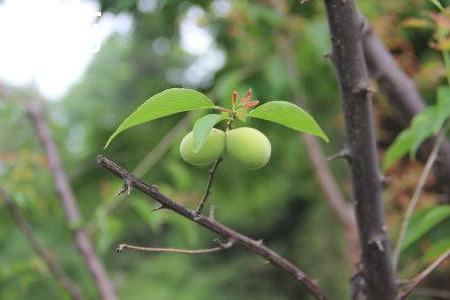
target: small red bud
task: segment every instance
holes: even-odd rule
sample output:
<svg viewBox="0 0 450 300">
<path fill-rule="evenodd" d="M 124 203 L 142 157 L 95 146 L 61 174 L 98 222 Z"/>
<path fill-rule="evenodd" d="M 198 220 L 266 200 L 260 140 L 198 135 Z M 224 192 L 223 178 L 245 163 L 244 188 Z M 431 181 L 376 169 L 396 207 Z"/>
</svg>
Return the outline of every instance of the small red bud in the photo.
<svg viewBox="0 0 450 300">
<path fill-rule="evenodd" d="M 240 94 L 236 91 L 234 91 L 232 97 L 232 102 L 234 107 L 236 104 L 236 100 L 239 95 Z"/>
<path fill-rule="evenodd" d="M 252 89 L 250 88 L 242 99 L 241 102 L 242 106 L 243 105 L 252 97 L 253 93 Z"/>
<path fill-rule="evenodd" d="M 258 105 L 260 102 L 259 100 L 255 100 L 255 101 L 248 102 L 243 105 L 244 108 L 252 108 Z"/>
</svg>

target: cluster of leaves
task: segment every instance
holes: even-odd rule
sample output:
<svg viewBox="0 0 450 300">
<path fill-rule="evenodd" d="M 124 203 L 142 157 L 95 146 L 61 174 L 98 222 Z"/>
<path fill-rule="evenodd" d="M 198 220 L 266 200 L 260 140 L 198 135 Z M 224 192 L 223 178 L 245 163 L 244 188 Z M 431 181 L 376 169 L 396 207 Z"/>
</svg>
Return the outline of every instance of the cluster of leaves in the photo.
<svg viewBox="0 0 450 300">
<path fill-rule="evenodd" d="M 430 44 L 431 48 L 438 50 L 442 53 L 443 60 L 445 67 L 445 72 L 444 77 L 447 82 L 438 87 L 436 94 L 436 103 L 427 107 L 424 111 L 414 117 L 409 127 L 401 132 L 387 150 L 383 163 L 383 168 L 387 170 L 408 153 L 411 160 L 415 159 L 418 150 L 425 140 L 442 131 L 446 134 L 446 123 L 450 116 L 450 22 L 448 17 L 450 14 L 450 9 L 446 8 L 437 0 L 430 0 L 440 11 L 440 13 L 430 12 L 427 19 L 409 18 L 403 22 L 403 27 L 416 28 L 430 28 L 434 30 L 434 42 Z M 422 262 L 427 263 L 447 251 L 450 247 L 450 240 L 445 232 L 447 232 L 445 223 L 450 219 L 450 205 L 439 205 L 424 208 L 413 214 L 406 231 L 406 237 L 404 241 L 401 245 L 401 250 L 405 250 L 422 240 L 426 236 L 430 236 L 434 231 L 443 233 L 438 235 L 433 240 L 432 247 L 423 255 Z"/>
<path fill-rule="evenodd" d="M 236 103 L 237 93 L 233 94 L 231 110 L 223 107 L 217 106 L 205 95 L 195 90 L 179 88 L 171 88 L 155 95 L 151 97 L 140 106 L 128 117 L 124 120 L 110 137 L 107 142 L 105 148 L 109 145 L 112 140 L 121 132 L 129 128 L 159 118 L 181 112 L 199 109 L 204 109 L 208 108 L 222 110 L 223 114 L 209 114 L 197 120 L 193 127 L 194 141 L 195 147 L 198 151 L 202 146 L 207 136 L 213 127 L 219 122 L 226 119 L 231 120 L 235 117 L 243 121 L 248 117 L 257 118 L 281 124 L 292 129 L 307 133 L 316 135 L 328 142 L 328 138 L 313 118 L 307 113 L 299 107 L 292 103 L 283 101 L 274 101 L 266 103 L 249 112 L 248 110 L 258 105 L 259 101 L 249 101 L 253 91 L 249 90 L 239 103 Z"/>
</svg>

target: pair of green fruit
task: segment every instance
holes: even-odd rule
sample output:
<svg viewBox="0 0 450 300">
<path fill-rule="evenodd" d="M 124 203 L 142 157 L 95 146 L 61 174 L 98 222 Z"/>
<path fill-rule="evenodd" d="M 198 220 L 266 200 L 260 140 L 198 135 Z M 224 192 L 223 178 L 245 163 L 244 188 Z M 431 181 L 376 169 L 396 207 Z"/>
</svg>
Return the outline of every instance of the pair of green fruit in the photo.
<svg viewBox="0 0 450 300">
<path fill-rule="evenodd" d="M 267 164 L 270 158 L 271 152 L 271 144 L 267 137 L 259 131 L 253 128 L 245 127 L 224 131 L 214 128 L 212 130 L 207 137 L 204 144 L 197 153 L 194 150 L 194 139 L 193 132 L 188 133 L 183 139 L 180 146 L 180 153 L 183 159 L 187 162 L 194 165 L 206 165 L 211 164 L 224 154 L 225 149 L 229 157 L 238 164 L 244 168 L 254 170 L 261 168 Z"/>
</svg>

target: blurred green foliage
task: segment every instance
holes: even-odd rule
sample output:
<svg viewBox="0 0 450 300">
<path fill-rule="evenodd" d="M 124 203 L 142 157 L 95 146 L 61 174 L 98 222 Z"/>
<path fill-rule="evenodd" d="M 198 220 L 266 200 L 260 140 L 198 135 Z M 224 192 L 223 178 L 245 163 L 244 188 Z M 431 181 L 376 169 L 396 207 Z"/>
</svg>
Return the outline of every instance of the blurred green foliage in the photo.
<svg viewBox="0 0 450 300">
<path fill-rule="evenodd" d="M 136 190 L 124 200 L 113 200 L 121 183 L 95 164 L 96 155 L 102 153 L 130 170 L 136 167 L 165 137 L 186 115 L 178 114 L 135 127 L 120 135 L 108 149 L 102 150 L 107 138 L 122 120 L 151 95 L 173 86 L 197 88 L 219 103 L 228 106 L 234 89 L 244 93 L 250 86 L 255 92 L 255 97 L 263 102 L 271 100 L 293 101 L 292 86 L 310 100 L 308 109 L 330 138 L 330 144 L 322 143 L 325 153 L 334 153 L 343 146 L 342 125 L 338 88 L 331 63 L 322 56 L 329 51 L 328 31 L 322 4 L 318 0 L 302 6 L 298 1 L 286 1 L 288 16 L 281 16 L 265 1 L 226 0 L 183 2 L 170 0 L 158 1 L 153 11 L 143 11 L 141 1 L 102 0 L 102 11 L 132 14 L 135 27 L 131 36 L 114 35 L 102 47 L 82 79 L 61 101 L 46 104 L 51 125 L 85 221 L 91 230 L 97 249 L 115 284 L 121 299 L 309 299 L 306 291 L 287 275 L 239 246 L 222 253 L 200 256 L 128 252 L 117 254 L 113 249 L 120 242 L 157 247 L 202 248 L 211 246 L 212 234 L 168 211 L 149 212 L 155 205 Z M 333 299 L 347 299 L 349 294 L 344 236 L 337 221 L 319 189 L 298 132 L 253 118 L 248 124 L 264 132 L 271 140 L 273 151 L 270 163 L 260 171 L 245 171 L 227 160 L 220 166 L 209 202 L 215 206 L 218 220 L 252 237 L 264 239 L 265 243 L 298 265 L 313 278 L 317 278 Z M 10 192 L 42 242 L 73 280 L 79 283 L 88 299 L 97 299 L 96 291 L 80 259 L 64 219 L 41 148 L 23 107 L 26 100 L 34 92 L 12 89 L 8 98 L 0 99 L 0 117 L 4 130 L 0 131 L 0 183 Z M 68 298 L 29 246 L 4 209 L 0 209 L 0 299 L 29 299 Z M 194 208 L 202 193 L 208 169 L 186 165 L 179 156 L 179 144 L 184 134 L 188 132 L 199 115 L 188 114 L 186 125 L 181 126 L 166 152 L 158 150 L 160 159 L 143 173 L 143 179 L 156 185 L 166 194 L 186 206 Z M 414 48 L 419 62 L 432 60 L 434 55 L 423 42 L 433 33 L 414 34 L 395 25 L 405 18 L 422 14 L 432 4 L 382 0 L 375 2 L 360 2 L 361 8 L 380 30 L 389 47 L 396 49 L 402 43 Z M 225 56 L 225 62 L 216 70 L 205 72 L 202 60 L 207 54 L 197 55 L 187 52 L 181 45 L 180 25 L 193 10 L 201 13 L 198 21 L 214 38 L 213 50 Z M 299 81 L 289 78 L 279 47 L 278 35 L 280 30 L 289 34 L 300 74 Z M 348 181 L 345 163 L 337 162 L 330 166 L 346 194 Z M 433 84 L 425 74 L 427 69 L 419 71 L 418 80 L 428 98 L 434 97 Z M 154 42 L 158 39 L 169 46 L 162 52 Z M 382 28 L 388 14 L 393 28 Z M 413 254 L 421 249 L 411 248 L 408 253 Z M 380 96 L 375 102 L 384 103 Z"/>
</svg>

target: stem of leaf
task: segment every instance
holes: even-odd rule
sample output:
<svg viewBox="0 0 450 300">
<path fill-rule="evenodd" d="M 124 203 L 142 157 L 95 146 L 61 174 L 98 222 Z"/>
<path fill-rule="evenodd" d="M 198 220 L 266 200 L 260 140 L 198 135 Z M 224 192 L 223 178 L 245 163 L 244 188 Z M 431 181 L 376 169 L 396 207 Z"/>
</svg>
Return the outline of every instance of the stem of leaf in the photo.
<svg viewBox="0 0 450 300">
<path fill-rule="evenodd" d="M 441 130 L 424 168 L 422 172 L 410 203 L 409 204 L 401 225 L 395 249 L 394 248 L 393 259 L 394 269 L 397 270 L 398 263 L 402 246 L 404 241 L 409 221 L 417 206 L 419 199 L 427 178 L 431 171 L 433 165 L 437 158 L 440 147 L 442 144 L 446 135 L 449 126 L 445 125 Z"/>
</svg>

